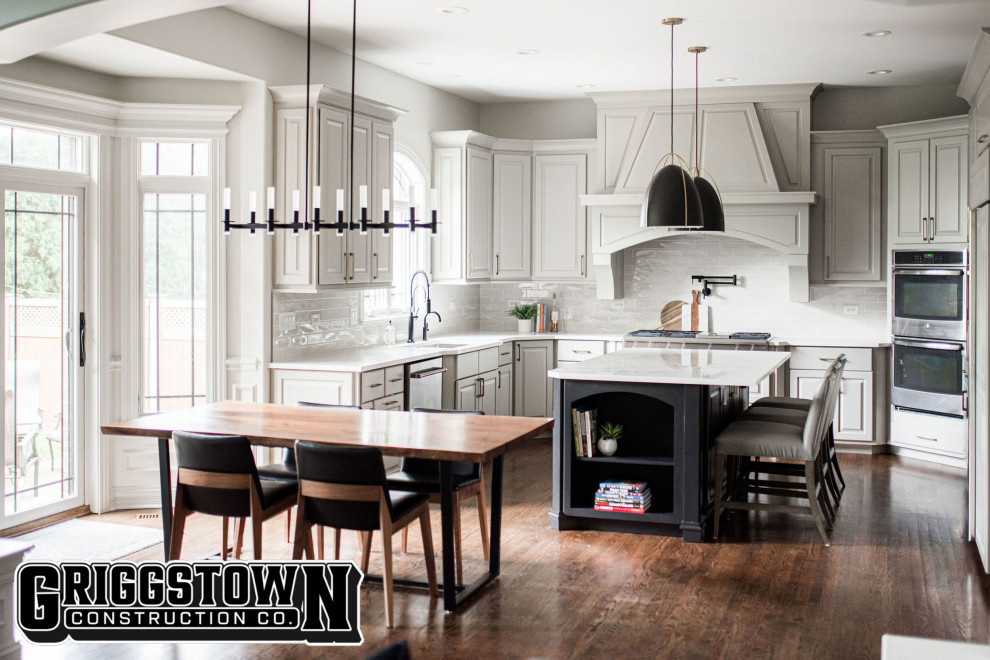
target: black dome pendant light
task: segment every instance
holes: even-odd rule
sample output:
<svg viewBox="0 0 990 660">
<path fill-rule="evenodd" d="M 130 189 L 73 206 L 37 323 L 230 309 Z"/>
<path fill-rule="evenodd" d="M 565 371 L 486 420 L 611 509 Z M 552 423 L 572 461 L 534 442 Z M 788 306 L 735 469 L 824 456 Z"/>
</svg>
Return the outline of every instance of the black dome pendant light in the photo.
<svg viewBox="0 0 990 660">
<path fill-rule="evenodd" d="M 674 153 L 674 109 L 673 28 L 684 21 L 680 18 L 667 18 L 662 20 L 662 24 L 671 26 L 671 84 L 670 89 L 671 101 L 670 105 L 671 149 L 659 162 L 650 183 L 641 211 L 641 227 L 663 227 L 681 229 L 701 229 L 703 225 L 702 203 L 693 179 L 683 166 L 687 165 L 683 158 Z"/>
<path fill-rule="evenodd" d="M 695 79 L 695 166 L 690 170 L 701 201 L 703 214 L 703 224 L 702 231 L 725 232 L 724 213 L 718 189 L 711 174 L 700 167 L 700 118 L 698 96 L 699 79 L 698 72 L 698 57 L 700 53 L 706 52 L 707 48 L 702 46 L 688 47 L 689 52 L 694 53 L 696 61 Z"/>
</svg>

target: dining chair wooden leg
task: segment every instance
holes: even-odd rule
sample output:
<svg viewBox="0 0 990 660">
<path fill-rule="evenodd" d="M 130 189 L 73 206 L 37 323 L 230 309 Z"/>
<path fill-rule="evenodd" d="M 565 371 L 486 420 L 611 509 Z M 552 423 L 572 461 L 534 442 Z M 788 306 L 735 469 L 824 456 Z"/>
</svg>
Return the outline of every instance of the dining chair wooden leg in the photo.
<svg viewBox="0 0 990 660">
<path fill-rule="evenodd" d="M 262 560 L 262 522 L 260 516 L 251 516 L 253 539 L 253 556 L 255 560 Z"/>
<path fill-rule="evenodd" d="M 364 538 L 364 546 L 362 552 L 361 569 L 363 573 L 367 574 L 370 563 L 370 555 L 373 532 L 369 531 Z"/>
<path fill-rule="evenodd" d="M 292 559 L 297 560 L 304 558 L 304 554 L 307 559 L 312 559 L 311 536 L 311 524 L 305 515 L 303 507 L 299 507 L 299 513 L 297 516 L 293 547 Z"/>
<path fill-rule="evenodd" d="M 807 461 L 805 464 L 805 477 L 810 508 L 817 527 L 822 538 L 825 546 L 829 546 L 830 542 L 823 521 L 823 514 L 819 504 L 819 495 L 817 492 L 817 486 L 814 461 Z"/>
<path fill-rule="evenodd" d="M 185 501 L 185 494 L 183 486 L 177 486 L 175 505 L 173 511 L 170 544 L 169 561 L 179 559 L 181 552 L 181 548 L 184 532 L 185 521 L 188 514 L 188 510 Z"/>
<path fill-rule="evenodd" d="M 228 544 L 229 518 L 225 516 L 222 519 L 222 536 L 221 561 L 227 561 L 228 551 Z"/>
<path fill-rule="evenodd" d="M 243 546 L 244 531 L 245 523 L 245 518 L 237 518 L 235 525 L 235 534 L 234 557 L 236 559 L 240 559 Z"/>
<path fill-rule="evenodd" d="M 408 526 L 402 529 L 401 536 L 401 552 L 405 555 L 408 551 Z"/>
<path fill-rule="evenodd" d="M 358 530 L 357 534 L 359 549 L 362 553 L 364 552 L 365 542 L 365 533 Z"/>
<path fill-rule="evenodd" d="M 488 532 L 486 495 L 483 468 L 477 496 L 478 513 L 480 528 L 480 532 L 483 550 L 483 556 L 486 563 L 489 559 L 489 543 Z"/>
<path fill-rule="evenodd" d="M 439 593 L 437 585 L 437 578 L 435 562 L 435 557 L 432 540 L 432 533 L 428 506 L 425 507 L 419 518 L 429 586 L 431 597 L 435 598 L 439 597 Z"/>
<path fill-rule="evenodd" d="M 385 529 L 383 525 L 382 533 L 383 559 L 384 568 L 383 571 L 383 581 L 386 615 L 386 627 L 391 629 L 394 625 L 394 602 L 392 564 L 392 535 L 390 529 Z"/>
<path fill-rule="evenodd" d="M 292 508 L 286 510 L 286 523 L 285 527 L 286 537 L 286 542 L 288 543 L 292 542 L 291 522 L 292 514 Z"/>
<path fill-rule="evenodd" d="M 454 536 L 454 552 L 456 571 L 456 581 L 458 585 L 463 584 L 462 550 L 461 533 L 461 501 L 457 493 L 455 493 L 452 519 Z"/>
<path fill-rule="evenodd" d="M 341 535 L 341 528 L 334 528 L 333 531 L 334 555 L 335 560 L 340 560 Z M 361 540 L 361 536 L 359 532 L 358 537 Z"/>
<path fill-rule="evenodd" d="M 317 525 L 317 546 L 318 560 L 323 561 L 325 557 L 325 533 L 323 525 Z"/>
<path fill-rule="evenodd" d="M 716 467 L 714 483 L 714 503 L 713 516 L 714 520 L 713 535 L 713 540 L 718 540 L 721 511 L 721 505 L 723 493 L 723 484 L 726 456 L 723 454 L 716 454 Z"/>
</svg>

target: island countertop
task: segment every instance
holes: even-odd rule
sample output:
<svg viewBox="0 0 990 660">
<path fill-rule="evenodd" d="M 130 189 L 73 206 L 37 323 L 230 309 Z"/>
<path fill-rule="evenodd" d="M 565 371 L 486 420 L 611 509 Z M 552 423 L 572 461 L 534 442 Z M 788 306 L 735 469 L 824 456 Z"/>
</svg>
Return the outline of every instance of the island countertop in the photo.
<svg viewBox="0 0 990 660">
<path fill-rule="evenodd" d="M 779 351 L 738 351 L 716 350 L 628 348 L 598 357 L 556 368 L 548 372 L 549 377 L 561 380 L 572 380 L 750 387 L 756 385 L 788 361 L 791 353 Z"/>
</svg>

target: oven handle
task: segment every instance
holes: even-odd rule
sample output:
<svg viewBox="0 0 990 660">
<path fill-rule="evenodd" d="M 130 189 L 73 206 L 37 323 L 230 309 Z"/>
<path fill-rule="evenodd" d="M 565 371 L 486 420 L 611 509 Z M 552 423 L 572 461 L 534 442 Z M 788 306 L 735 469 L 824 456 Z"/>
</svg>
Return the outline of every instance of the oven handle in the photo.
<svg viewBox="0 0 990 660">
<path fill-rule="evenodd" d="M 896 339 L 892 342 L 897 345 L 912 347 L 925 348 L 937 350 L 952 351 L 963 351 L 964 347 L 958 344 L 935 342 L 907 341 L 906 340 Z"/>
<path fill-rule="evenodd" d="M 905 269 L 895 268 L 894 275 L 927 276 L 931 275 L 932 276 L 949 275 L 960 276 L 965 275 L 965 271 L 961 269 L 909 269 L 911 270 Z"/>
</svg>

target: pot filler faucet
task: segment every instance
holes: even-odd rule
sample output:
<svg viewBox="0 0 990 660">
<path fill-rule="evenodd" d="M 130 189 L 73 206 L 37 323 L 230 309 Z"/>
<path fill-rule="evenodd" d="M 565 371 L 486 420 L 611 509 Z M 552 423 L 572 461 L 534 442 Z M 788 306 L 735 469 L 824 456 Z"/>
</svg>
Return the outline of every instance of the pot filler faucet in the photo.
<svg viewBox="0 0 990 660">
<path fill-rule="evenodd" d="M 415 296 L 417 288 L 423 288 L 423 285 L 415 285 L 417 276 L 422 275 L 425 285 L 425 295 L 426 313 L 423 318 L 423 327 L 422 338 L 425 342 L 428 338 L 428 318 L 432 315 L 436 315 L 438 323 L 443 321 L 437 312 L 431 310 L 431 302 L 429 290 L 430 285 L 427 273 L 423 270 L 419 270 L 414 272 L 410 280 L 410 308 L 408 326 L 407 343 L 414 343 L 414 321 L 418 316 L 418 308 L 415 307 Z"/>
</svg>

